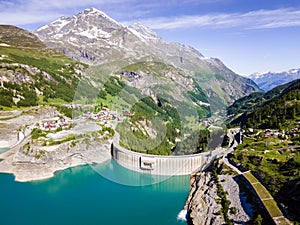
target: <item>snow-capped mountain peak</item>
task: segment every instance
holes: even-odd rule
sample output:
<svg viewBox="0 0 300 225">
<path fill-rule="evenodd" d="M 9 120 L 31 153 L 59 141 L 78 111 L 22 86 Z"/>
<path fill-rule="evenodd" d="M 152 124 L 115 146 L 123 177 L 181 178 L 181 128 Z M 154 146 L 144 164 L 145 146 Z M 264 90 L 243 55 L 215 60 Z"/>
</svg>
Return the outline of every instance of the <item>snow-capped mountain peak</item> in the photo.
<svg viewBox="0 0 300 225">
<path fill-rule="evenodd" d="M 293 74 L 299 74 L 300 73 L 300 69 L 292 69 L 288 71 L 288 73 Z"/>
<path fill-rule="evenodd" d="M 69 23 L 71 22 L 71 18 L 65 17 L 63 16 L 58 19 L 54 21 L 48 25 L 43 26 L 39 28 L 38 28 L 36 32 L 40 32 L 49 28 L 50 26 L 54 28 L 52 29 L 59 30 Z"/>
<path fill-rule="evenodd" d="M 214 73 L 223 73 L 229 76 L 234 73 L 225 66 L 220 60 L 209 58 L 205 58 L 200 52 L 193 48 L 184 44 L 167 42 L 158 36 L 153 30 L 139 23 L 134 23 L 128 27 L 114 20 L 98 9 L 92 8 L 83 11 L 72 17 L 62 17 L 46 26 L 38 29 L 35 33 L 46 45 L 64 53 L 71 58 L 89 64 L 102 64 L 113 61 L 122 61 L 133 62 L 139 60 L 144 60 L 147 58 L 188 69 L 195 68 L 202 71 Z"/>
<path fill-rule="evenodd" d="M 95 16 L 99 18 L 100 17 L 101 17 L 112 22 L 119 25 L 122 25 L 110 17 L 105 13 L 104 12 L 99 10 L 95 8 L 87 8 L 89 9 L 85 9 L 82 13 L 77 14 L 79 15 L 80 14 L 84 14 L 90 16 L 95 17 Z"/>
<path fill-rule="evenodd" d="M 250 75 L 246 76 L 252 79 L 257 79 L 265 75 L 266 74 L 271 73 L 269 72 L 258 72 L 254 73 Z"/>
<path fill-rule="evenodd" d="M 56 40 L 61 39 L 70 43 L 80 42 L 81 38 L 98 39 L 106 39 L 110 38 L 114 30 L 123 29 L 124 26 L 111 18 L 103 12 L 95 8 L 90 8 L 83 11 L 74 16 L 70 17 L 61 17 L 48 25 L 44 26 L 40 28 L 35 32 L 41 40 L 52 39 Z"/>
<path fill-rule="evenodd" d="M 287 71 L 281 72 L 276 72 L 256 73 L 252 74 L 248 77 L 250 78 L 257 83 L 260 88 L 266 91 L 270 90 L 275 87 L 279 85 L 287 83 L 296 79 L 300 79 L 300 69 L 292 69 Z"/>
<path fill-rule="evenodd" d="M 105 13 L 93 7 L 92 8 L 88 8 L 84 10 L 84 12 L 89 13 L 94 13 L 101 14 L 105 16 L 107 16 Z"/>
</svg>

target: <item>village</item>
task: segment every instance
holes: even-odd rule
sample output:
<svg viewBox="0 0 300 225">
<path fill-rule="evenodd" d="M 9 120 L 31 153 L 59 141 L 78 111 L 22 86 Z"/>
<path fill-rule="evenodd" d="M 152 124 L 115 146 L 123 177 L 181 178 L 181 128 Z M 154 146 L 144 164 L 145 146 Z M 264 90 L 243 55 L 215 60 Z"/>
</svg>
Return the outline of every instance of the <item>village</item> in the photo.
<svg viewBox="0 0 300 225">
<path fill-rule="evenodd" d="M 118 122 L 122 121 L 125 116 L 130 116 L 132 115 L 130 111 L 126 110 L 120 115 L 119 116 L 117 112 L 105 107 L 102 107 L 101 111 L 97 113 L 93 112 L 86 112 L 81 115 L 76 117 L 72 119 L 65 116 L 59 115 L 57 115 L 52 118 L 42 120 L 38 122 L 35 126 L 35 128 L 38 128 L 43 131 L 55 131 L 66 130 L 72 128 L 75 124 L 76 123 L 82 121 L 92 121 L 97 122 L 102 125 L 107 125 L 105 126 L 111 127 L 112 125 L 108 122 L 112 121 L 116 121 Z"/>
<path fill-rule="evenodd" d="M 248 128 L 246 133 L 244 130 L 243 133 L 247 134 L 248 137 L 255 137 L 263 134 L 265 138 L 269 138 L 273 137 L 283 139 L 287 139 L 291 138 L 300 134 L 300 129 L 298 128 L 293 128 L 287 131 L 283 130 L 282 131 L 278 130 L 268 129 L 255 131 L 253 128 Z"/>
</svg>

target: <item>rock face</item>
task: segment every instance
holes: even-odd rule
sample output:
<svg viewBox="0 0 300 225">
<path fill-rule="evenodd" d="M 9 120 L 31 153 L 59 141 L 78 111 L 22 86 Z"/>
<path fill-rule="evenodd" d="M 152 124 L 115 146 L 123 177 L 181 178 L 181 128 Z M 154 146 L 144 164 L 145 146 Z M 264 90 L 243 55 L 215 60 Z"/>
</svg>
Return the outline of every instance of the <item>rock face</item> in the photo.
<svg viewBox="0 0 300 225">
<path fill-rule="evenodd" d="M 17 84 L 30 83 L 34 83 L 35 81 L 35 77 L 39 75 L 40 75 L 46 80 L 51 81 L 55 81 L 52 77 L 51 75 L 44 71 L 42 71 L 36 67 L 33 67 L 25 64 L 13 63 L 0 63 L 0 68 L 1 66 L 0 73 L 0 81 L 16 83 Z"/>
<path fill-rule="evenodd" d="M 6 153 L 7 157 L 4 157 L 4 160 L 0 162 L 0 171 L 3 173 L 10 173 L 14 174 L 16 181 L 22 181 L 22 182 L 35 180 L 39 180 L 53 177 L 55 172 L 80 165 L 100 163 L 110 159 L 110 142 L 102 143 L 95 142 L 88 145 L 84 143 L 77 144 L 77 146 L 70 147 L 70 143 L 61 144 L 50 150 L 44 149 L 40 147 L 38 148 L 31 147 L 28 153 L 26 145 L 13 154 L 13 149 Z"/>
<path fill-rule="evenodd" d="M 250 221 L 250 217 L 249 215 L 253 216 L 253 208 L 251 204 L 247 203 L 247 197 L 245 193 L 241 193 L 241 191 L 237 182 L 237 179 L 232 179 L 234 178 L 230 175 L 220 175 L 219 178 L 224 191 L 228 193 L 227 195 L 227 199 L 231 202 L 230 207 L 234 207 L 236 209 L 236 213 L 235 214 L 229 213 L 229 219 L 233 221 L 236 224 L 246 224 Z"/>
<path fill-rule="evenodd" d="M 153 31 L 149 28 L 137 23 L 127 26 L 121 24 L 109 17 L 104 13 L 94 8 L 84 10 L 84 11 L 72 17 L 62 17 L 55 21 L 38 29 L 35 33 L 46 45 L 59 51 L 76 60 L 86 63 L 96 65 L 106 65 L 110 71 L 121 71 L 123 67 L 138 62 L 163 62 L 164 64 L 171 65 L 196 79 L 197 83 L 206 90 L 209 98 L 219 103 L 221 98 L 222 104 L 227 104 L 237 98 L 254 91 L 258 90 L 256 84 L 249 79 L 239 76 L 226 67 L 219 59 L 205 57 L 195 49 L 189 46 L 177 43 L 171 43 L 163 40 Z M 138 67 L 136 71 L 128 71 L 131 72 L 140 72 Z"/>
<path fill-rule="evenodd" d="M 195 180 L 191 186 L 191 190 L 187 203 L 186 207 L 188 211 L 188 224 L 195 225 L 209 225 L 213 224 L 215 225 L 224 224 L 224 220 L 220 212 L 222 208 L 221 204 L 217 204 L 217 200 L 221 198 L 217 194 L 217 188 L 211 176 L 211 173 L 207 171 L 208 172 L 198 172 L 195 176 Z M 230 175 L 219 175 L 219 181 L 223 189 L 227 193 L 226 197 L 230 202 L 230 209 L 231 207 L 235 208 L 235 214 L 231 213 L 228 213 L 228 217 L 235 224 L 247 224 L 253 214 L 253 210 L 252 206 L 247 201 L 247 197 L 241 192 L 238 184 L 236 180 Z"/>
<path fill-rule="evenodd" d="M 216 199 L 218 198 L 217 193 L 217 188 L 209 172 L 199 172 L 196 176 L 196 182 L 192 185 L 191 194 L 192 192 L 192 197 L 188 205 L 189 224 L 198 225 L 224 224 L 223 217 L 218 213 L 221 209 L 221 205 L 216 203 Z"/>
</svg>

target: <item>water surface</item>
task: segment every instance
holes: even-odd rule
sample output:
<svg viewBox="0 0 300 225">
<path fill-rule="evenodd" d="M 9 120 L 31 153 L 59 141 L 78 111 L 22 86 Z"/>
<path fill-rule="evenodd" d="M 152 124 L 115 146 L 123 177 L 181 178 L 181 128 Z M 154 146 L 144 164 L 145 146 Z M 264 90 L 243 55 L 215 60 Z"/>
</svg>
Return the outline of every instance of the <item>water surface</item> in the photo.
<svg viewBox="0 0 300 225">
<path fill-rule="evenodd" d="M 177 219 L 177 215 L 181 210 L 185 202 L 189 189 L 189 176 L 181 176 L 173 177 L 162 182 L 153 185 L 141 186 L 128 186 L 116 183 L 99 175 L 99 173 L 115 181 L 119 179 L 124 183 L 131 179 L 134 183 L 141 182 L 141 174 L 127 170 L 119 166 L 113 161 L 110 161 L 96 167 L 96 172 L 91 166 L 82 166 L 69 169 L 59 172 L 53 178 L 42 181 L 21 183 L 15 181 L 12 175 L 4 174 L 0 174 L 0 225 L 91 225 L 119 225 L 123 224 L 134 225 L 168 225 L 187 224 Z M 145 181 L 149 181 L 149 176 L 145 176 Z"/>
<path fill-rule="evenodd" d="M 0 148 L 0 154 L 1 154 L 9 150 L 9 148 L 7 147 L 3 148 Z"/>
</svg>

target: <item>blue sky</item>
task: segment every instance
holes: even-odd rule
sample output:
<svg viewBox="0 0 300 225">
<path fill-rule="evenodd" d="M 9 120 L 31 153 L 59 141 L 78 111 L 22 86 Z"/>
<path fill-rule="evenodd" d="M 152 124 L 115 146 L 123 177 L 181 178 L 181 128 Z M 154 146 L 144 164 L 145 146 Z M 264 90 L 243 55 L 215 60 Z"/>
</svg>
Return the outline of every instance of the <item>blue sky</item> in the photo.
<svg viewBox="0 0 300 225">
<path fill-rule="evenodd" d="M 116 20 L 125 24 L 137 21 L 152 28 L 165 40 L 179 42 L 193 46 L 206 56 L 220 58 L 229 68 L 238 73 L 244 75 L 256 72 L 281 71 L 300 67 L 300 0 L 294 0 L 169 0 L 154 0 L 150 1 L 132 0 L 53 0 L 49 1 L 39 0 L 22 0 L 6 1 L 0 0 L 0 24 L 12 24 L 32 31 L 62 16 L 71 16 L 87 8 L 94 7 L 104 12 Z"/>
</svg>

